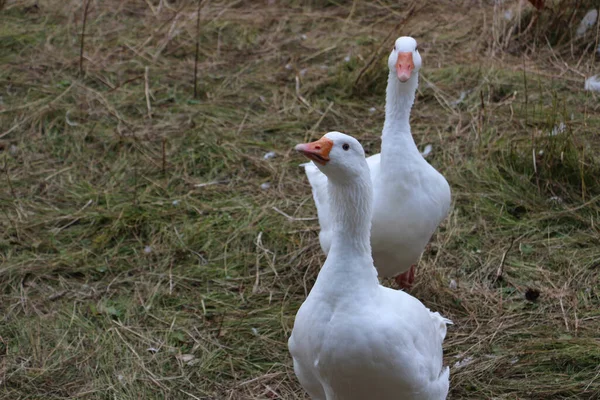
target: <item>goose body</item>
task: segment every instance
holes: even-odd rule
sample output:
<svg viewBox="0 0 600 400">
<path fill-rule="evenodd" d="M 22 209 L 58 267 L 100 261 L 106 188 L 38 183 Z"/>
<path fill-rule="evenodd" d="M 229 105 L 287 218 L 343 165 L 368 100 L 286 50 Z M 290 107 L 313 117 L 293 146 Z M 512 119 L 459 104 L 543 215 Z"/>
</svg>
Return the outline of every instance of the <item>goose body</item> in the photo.
<svg viewBox="0 0 600 400">
<path fill-rule="evenodd" d="M 409 119 L 418 83 L 418 73 L 421 63 L 415 39 L 401 36 L 397 41 L 388 61 L 390 70 L 386 92 L 386 113 L 382 136 L 381 153 L 366 158 L 374 188 L 374 206 L 371 235 L 374 262 L 380 277 L 390 277 L 405 273 L 413 267 L 438 226 L 448 213 L 451 201 L 450 188 L 445 178 L 423 158 L 416 145 L 411 133 Z M 321 228 L 319 236 L 322 250 L 327 255 L 331 247 L 332 229 L 332 214 L 328 203 L 327 176 L 320 171 L 314 163 L 303 164 L 311 186 Z"/>
<path fill-rule="evenodd" d="M 333 143 L 328 162 L 320 166 L 329 176 L 327 187 L 332 226 L 328 256 L 309 295 L 298 311 L 288 346 L 294 361 L 294 370 L 302 386 L 314 400 L 362 400 L 366 399 L 391 400 L 440 400 L 446 398 L 449 386 L 449 369 L 443 366 L 442 343 L 446 334 L 446 324 L 451 322 L 438 314 L 430 312 L 420 301 L 406 293 L 383 287 L 379 283 L 371 255 L 370 230 L 373 199 L 371 173 L 360 144 L 351 137 L 331 131 L 320 141 L 329 140 Z M 347 142 L 357 153 L 345 153 L 338 148 Z M 350 161 L 346 163 L 337 161 L 346 156 Z M 304 147 L 302 151 L 306 154 L 312 149 Z"/>
</svg>

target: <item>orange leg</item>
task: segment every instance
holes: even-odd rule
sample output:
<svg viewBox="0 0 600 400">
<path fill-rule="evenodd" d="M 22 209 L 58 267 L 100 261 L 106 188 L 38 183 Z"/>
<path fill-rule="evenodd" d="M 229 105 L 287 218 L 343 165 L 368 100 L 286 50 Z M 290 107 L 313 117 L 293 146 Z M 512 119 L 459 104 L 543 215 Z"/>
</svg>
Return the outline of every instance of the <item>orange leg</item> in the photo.
<svg viewBox="0 0 600 400">
<path fill-rule="evenodd" d="M 415 267 L 415 265 L 411 265 L 410 269 L 404 273 L 400 274 L 394 278 L 397 284 L 398 284 L 401 289 L 409 289 L 411 288 L 414 281 Z"/>
</svg>

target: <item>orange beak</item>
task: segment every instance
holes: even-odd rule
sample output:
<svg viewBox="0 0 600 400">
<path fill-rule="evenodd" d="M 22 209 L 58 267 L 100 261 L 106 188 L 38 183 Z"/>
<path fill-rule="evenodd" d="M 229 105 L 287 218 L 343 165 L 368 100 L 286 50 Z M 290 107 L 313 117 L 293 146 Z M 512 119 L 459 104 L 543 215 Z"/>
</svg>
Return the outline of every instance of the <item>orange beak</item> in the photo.
<svg viewBox="0 0 600 400">
<path fill-rule="evenodd" d="M 299 144 L 295 146 L 295 150 L 301 153 L 313 161 L 322 165 L 325 165 L 329 160 L 329 154 L 333 146 L 333 141 L 329 139 L 324 136 L 320 139 L 316 141 L 304 144 Z"/>
<path fill-rule="evenodd" d="M 397 59 L 396 66 L 397 75 L 399 80 L 404 83 L 409 79 L 414 68 L 412 52 L 400 52 Z"/>
</svg>

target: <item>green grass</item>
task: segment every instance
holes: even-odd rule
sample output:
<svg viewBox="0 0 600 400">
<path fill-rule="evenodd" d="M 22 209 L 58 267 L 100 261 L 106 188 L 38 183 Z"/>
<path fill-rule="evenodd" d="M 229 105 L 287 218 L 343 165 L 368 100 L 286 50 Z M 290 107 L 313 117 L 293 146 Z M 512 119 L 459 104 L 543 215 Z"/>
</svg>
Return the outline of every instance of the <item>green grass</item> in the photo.
<svg viewBox="0 0 600 400">
<path fill-rule="evenodd" d="M 0 13 L 0 272 L 0 399 L 118 398 L 283 399 L 306 398 L 293 373 L 287 345 L 295 313 L 312 286 L 322 262 L 315 209 L 293 145 L 335 129 L 358 137 L 370 154 L 378 152 L 385 92 L 387 42 L 356 86 L 356 78 L 410 5 L 406 2 L 232 2 L 204 2 L 199 35 L 198 98 L 193 97 L 196 1 L 92 1 L 87 20 L 82 76 L 78 70 L 83 8 L 80 3 L 9 1 Z M 393 35 L 410 34 L 418 38 L 425 66 L 411 122 L 417 146 L 433 145 L 429 161 L 447 177 L 453 190 L 454 207 L 421 259 L 413 295 L 454 321 L 445 343 L 446 362 L 451 366 L 451 399 L 600 399 L 600 211 L 599 106 L 597 95 L 583 91 L 583 76 L 592 75 L 598 60 L 582 43 L 595 40 L 595 32 L 575 41 L 573 52 L 563 36 L 557 53 L 542 44 L 543 25 L 514 37 L 506 34 L 514 21 L 498 23 L 505 10 L 486 5 L 469 6 L 438 0 L 435 8 L 421 8 Z M 540 294 L 536 301 L 525 300 L 527 292 Z M 551 131 L 563 122 L 565 128 L 553 136 Z M 262 159 L 271 150 L 277 157 Z"/>
</svg>

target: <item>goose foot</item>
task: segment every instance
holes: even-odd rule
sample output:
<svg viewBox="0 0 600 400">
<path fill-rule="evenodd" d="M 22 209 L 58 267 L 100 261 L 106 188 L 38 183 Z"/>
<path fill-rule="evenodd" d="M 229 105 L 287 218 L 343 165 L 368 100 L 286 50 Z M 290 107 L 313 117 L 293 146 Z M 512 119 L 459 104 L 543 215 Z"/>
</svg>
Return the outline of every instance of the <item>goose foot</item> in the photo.
<svg viewBox="0 0 600 400">
<path fill-rule="evenodd" d="M 401 289 L 409 289 L 411 288 L 414 281 L 415 265 L 411 265 L 410 269 L 404 273 L 400 274 L 394 278 L 397 284 L 398 284 Z"/>
</svg>

